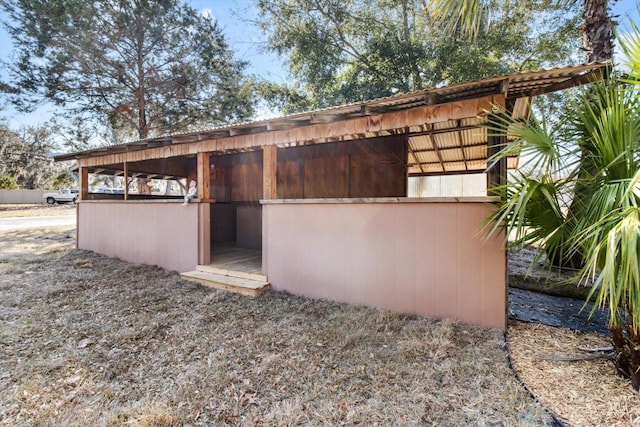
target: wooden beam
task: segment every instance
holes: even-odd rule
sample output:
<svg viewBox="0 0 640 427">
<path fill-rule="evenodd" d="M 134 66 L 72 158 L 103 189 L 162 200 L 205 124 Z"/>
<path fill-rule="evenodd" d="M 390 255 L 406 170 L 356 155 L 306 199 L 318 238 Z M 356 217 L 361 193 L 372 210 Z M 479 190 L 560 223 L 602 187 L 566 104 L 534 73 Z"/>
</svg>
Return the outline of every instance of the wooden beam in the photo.
<svg viewBox="0 0 640 427">
<path fill-rule="evenodd" d="M 198 211 L 198 264 L 203 265 L 211 264 L 211 242 L 210 238 L 211 234 L 211 214 L 210 205 L 205 203 L 199 203 L 197 207 Z M 200 191 L 200 187 L 198 185 L 198 191 Z"/>
<path fill-rule="evenodd" d="M 422 173 L 424 173 L 424 170 L 422 165 L 416 154 L 411 146 L 410 140 L 407 140 L 407 146 L 409 154 L 413 157 L 421 172 Z"/>
<path fill-rule="evenodd" d="M 435 141 L 435 140 L 431 134 L 426 134 L 427 138 L 431 144 L 438 158 L 440 163 L 443 170 L 444 171 L 446 171 L 443 159 L 436 142 Z"/>
<path fill-rule="evenodd" d="M 413 173 L 409 173 L 409 177 L 419 177 L 440 176 L 464 175 L 478 174 L 482 174 L 486 171 L 483 169 L 478 169 L 474 170 L 473 169 L 469 170 L 461 170 L 451 171 L 435 172 Z"/>
<path fill-rule="evenodd" d="M 481 142 L 477 142 L 470 144 L 464 145 L 465 148 L 473 148 L 478 147 L 485 146 L 488 144 L 484 141 L 479 141 Z M 431 152 L 437 151 L 433 149 L 418 149 L 413 151 L 416 153 Z M 447 150 L 458 149 L 460 148 L 456 146 L 451 146 L 453 147 L 443 148 L 443 150 Z"/>
<path fill-rule="evenodd" d="M 424 99 L 425 105 L 429 106 L 438 104 L 441 100 L 441 96 L 435 93 L 429 93 L 425 95 Z"/>
<path fill-rule="evenodd" d="M 124 162 L 123 169 L 124 181 L 125 179 L 124 186 L 124 200 L 128 200 L 129 188 L 128 164 L 128 162 Z"/>
<path fill-rule="evenodd" d="M 498 153 L 507 144 L 507 137 L 503 135 L 494 135 L 488 134 L 487 162 L 489 163 L 487 170 L 487 185 L 488 195 L 493 196 L 498 196 L 494 190 L 496 187 L 506 184 L 507 176 L 507 158 L 503 157 L 496 162 L 490 162 L 490 158 Z"/>
<path fill-rule="evenodd" d="M 457 136 L 458 145 L 459 145 L 464 163 L 465 167 L 465 171 L 466 170 L 470 169 L 468 167 L 467 158 L 465 154 L 465 148 L 462 139 L 462 133 L 463 132 L 459 131 L 456 136 Z M 457 122 L 459 126 L 460 121 L 458 120 Z"/>
<path fill-rule="evenodd" d="M 263 199 L 278 199 L 277 188 L 277 145 L 269 145 L 263 147 Z"/>
<path fill-rule="evenodd" d="M 412 132 L 408 135 L 411 137 L 417 136 L 432 135 L 447 133 L 457 132 L 467 130 L 471 130 L 476 129 L 481 127 L 480 122 L 479 124 L 467 125 L 455 127 L 446 128 L 438 129 L 428 128 L 427 130 L 415 132 Z"/>
<path fill-rule="evenodd" d="M 80 196 L 80 200 L 87 200 L 88 198 L 88 186 L 89 182 L 88 177 L 89 169 L 86 167 L 81 167 L 79 172 Z"/>
<path fill-rule="evenodd" d="M 538 89 L 534 89 L 531 93 L 532 96 L 536 96 L 542 94 L 566 89 L 577 86 L 602 80 L 604 75 L 607 73 L 607 69 L 598 68 L 581 75 L 574 76 L 565 80 L 542 87 Z"/>
<path fill-rule="evenodd" d="M 247 126 L 232 128 L 228 131 L 230 136 L 239 136 L 265 132 L 268 130 L 266 125 L 258 125 L 256 126 L 250 126 L 252 127 Z"/>
<path fill-rule="evenodd" d="M 207 199 L 211 197 L 210 188 L 210 154 L 206 152 L 199 152 L 197 155 L 197 199 Z"/>
<path fill-rule="evenodd" d="M 372 115 L 381 114 L 393 111 L 391 108 L 384 106 L 365 105 L 361 107 L 361 114 L 365 116 L 368 115 Z"/>
</svg>

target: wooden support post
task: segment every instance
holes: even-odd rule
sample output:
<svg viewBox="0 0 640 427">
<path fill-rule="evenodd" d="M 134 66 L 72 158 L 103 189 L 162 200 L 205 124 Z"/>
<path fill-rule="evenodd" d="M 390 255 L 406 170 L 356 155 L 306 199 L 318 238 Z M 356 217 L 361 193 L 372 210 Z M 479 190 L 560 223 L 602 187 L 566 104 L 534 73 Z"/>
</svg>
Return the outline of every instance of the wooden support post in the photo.
<svg viewBox="0 0 640 427">
<path fill-rule="evenodd" d="M 210 210 L 211 205 L 207 203 L 197 203 L 198 215 L 198 265 L 206 265 L 211 263 L 211 208 Z"/>
<path fill-rule="evenodd" d="M 89 185 L 88 174 L 88 168 L 86 167 L 80 167 L 79 175 L 80 199 L 81 200 L 87 200 L 88 198 L 88 189 Z"/>
<path fill-rule="evenodd" d="M 277 186 L 277 145 L 268 145 L 263 147 L 263 199 L 267 200 L 270 199 L 278 199 Z"/>
<path fill-rule="evenodd" d="M 197 198 L 201 200 L 207 200 L 211 198 L 210 187 L 210 154 L 207 152 L 199 152 L 197 155 Z"/>
<path fill-rule="evenodd" d="M 128 163 L 124 161 L 123 170 L 125 183 L 124 181 L 124 200 L 128 200 L 129 190 L 129 180 Z"/>
<path fill-rule="evenodd" d="M 499 161 L 494 163 L 493 166 L 488 165 L 487 176 L 487 192 L 489 196 L 499 196 L 494 190 L 495 187 L 507 184 L 507 158 L 503 157 Z M 487 156 L 489 160 L 507 145 L 507 135 L 491 135 L 492 131 L 487 129 L 488 134 L 487 139 Z M 498 110 L 494 110 L 495 114 L 503 114 L 507 116 L 512 116 L 515 106 L 515 99 L 507 99 L 503 97 L 493 99 L 494 107 Z"/>
<path fill-rule="evenodd" d="M 498 186 L 506 184 L 507 180 L 507 157 L 502 157 L 499 161 L 490 166 L 487 171 L 487 193 L 491 196 L 496 196 L 498 195 L 493 189 Z M 488 150 L 487 154 L 489 159 L 500 151 L 506 145 L 507 141 L 506 136 L 489 135 L 488 138 Z"/>
</svg>

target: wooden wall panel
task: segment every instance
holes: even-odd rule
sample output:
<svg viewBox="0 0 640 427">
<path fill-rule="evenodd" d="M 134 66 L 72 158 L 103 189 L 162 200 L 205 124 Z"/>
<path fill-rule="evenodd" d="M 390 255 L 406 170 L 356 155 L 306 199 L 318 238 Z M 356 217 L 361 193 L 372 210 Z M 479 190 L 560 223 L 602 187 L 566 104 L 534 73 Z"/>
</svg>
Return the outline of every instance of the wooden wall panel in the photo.
<svg viewBox="0 0 640 427">
<path fill-rule="evenodd" d="M 236 214 L 234 205 L 227 203 L 216 203 L 211 205 L 211 241 L 214 243 L 222 243 L 235 242 L 236 238 Z"/>
<path fill-rule="evenodd" d="M 231 202 L 231 165 L 216 165 L 210 175 L 211 183 L 210 182 L 211 192 L 211 198 L 215 199 L 217 203 L 224 202 Z"/>
<path fill-rule="evenodd" d="M 324 157 L 308 159 L 304 160 L 304 198 L 349 198 L 349 157 L 343 156 L 341 157 Z"/>
<path fill-rule="evenodd" d="M 370 140 L 321 144 L 301 147 L 281 148 L 278 152 L 278 198 L 289 199 L 301 198 L 372 197 L 402 197 L 406 195 L 406 144 L 404 135 Z"/>
<path fill-rule="evenodd" d="M 277 168 L 277 183 L 278 194 L 277 198 L 284 199 L 295 199 L 304 197 L 304 189 L 303 170 L 304 160 L 300 158 L 296 159 L 288 160 L 279 160 Z"/>
<path fill-rule="evenodd" d="M 255 152 L 243 153 L 235 155 L 231 170 L 231 197 L 232 201 L 247 202 L 254 201 L 256 202 L 262 199 L 263 194 L 263 178 L 262 155 L 260 150 Z"/>
<path fill-rule="evenodd" d="M 262 249 L 262 206 L 258 204 L 241 204 L 236 206 L 236 246 L 241 248 L 252 249 Z"/>
<path fill-rule="evenodd" d="M 404 161 L 398 156 L 405 151 L 403 150 L 399 153 L 371 154 L 364 154 L 351 156 L 350 163 L 350 197 L 354 198 L 363 197 L 402 197 L 406 196 L 405 191 L 406 170 Z"/>
</svg>

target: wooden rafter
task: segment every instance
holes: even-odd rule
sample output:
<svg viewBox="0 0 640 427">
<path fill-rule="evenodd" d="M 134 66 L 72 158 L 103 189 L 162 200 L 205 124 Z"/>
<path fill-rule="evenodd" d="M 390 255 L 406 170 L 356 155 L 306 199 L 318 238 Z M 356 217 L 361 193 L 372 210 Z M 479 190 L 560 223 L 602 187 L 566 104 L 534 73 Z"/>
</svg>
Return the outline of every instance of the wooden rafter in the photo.
<svg viewBox="0 0 640 427">
<path fill-rule="evenodd" d="M 465 145 L 465 148 L 473 148 L 477 147 L 486 146 L 488 142 L 484 141 L 480 141 L 482 142 L 478 142 Z M 416 153 L 429 152 L 433 152 L 437 150 L 432 149 L 416 149 L 415 151 Z M 458 147 L 452 147 L 448 149 L 455 149 Z"/>
<path fill-rule="evenodd" d="M 457 132 L 456 130 L 456 138 L 461 151 L 461 154 L 464 162 L 465 168 L 465 170 L 469 170 L 466 156 L 465 151 L 465 147 L 462 140 L 462 131 L 458 130 Z M 460 120 L 457 120 L 457 127 L 459 130 L 460 126 Z"/>
<path fill-rule="evenodd" d="M 424 172 L 424 168 L 423 168 L 422 164 L 418 158 L 411 145 L 411 141 L 409 139 L 407 142 L 407 147 L 410 154 L 411 154 L 419 168 L 422 173 Z"/>
<path fill-rule="evenodd" d="M 436 142 L 432 134 L 427 134 L 426 136 L 428 140 L 431 144 L 438 158 L 441 165 L 443 171 L 446 171 L 444 161 L 441 154 Z"/>
</svg>

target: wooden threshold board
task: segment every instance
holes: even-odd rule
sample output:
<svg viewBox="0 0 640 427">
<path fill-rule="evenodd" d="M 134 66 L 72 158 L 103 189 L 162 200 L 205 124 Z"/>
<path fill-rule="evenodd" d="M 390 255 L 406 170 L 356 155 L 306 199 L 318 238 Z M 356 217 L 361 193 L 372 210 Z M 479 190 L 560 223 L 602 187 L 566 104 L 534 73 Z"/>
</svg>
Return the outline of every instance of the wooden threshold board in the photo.
<svg viewBox="0 0 640 427">
<path fill-rule="evenodd" d="M 216 272 L 210 271 L 203 271 L 197 268 L 196 270 L 179 274 L 183 279 L 189 281 L 199 283 L 206 286 L 218 289 L 239 293 L 243 295 L 255 297 L 270 288 L 270 284 L 267 281 L 265 276 L 258 278 L 239 277 L 235 275 L 228 275 L 235 273 L 245 275 L 252 275 L 247 273 L 228 271 L 220 271 Z M 199 268 L 208 266 L 198 266 Z"/>
</svg>

